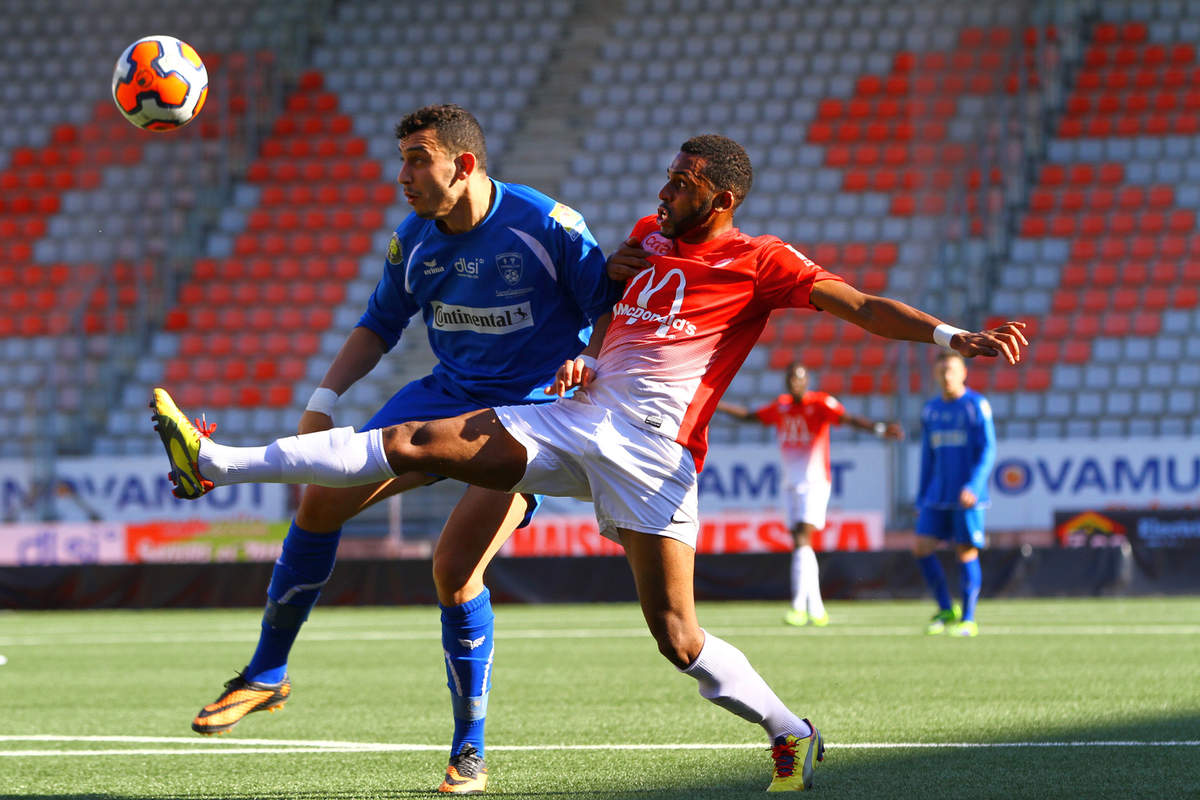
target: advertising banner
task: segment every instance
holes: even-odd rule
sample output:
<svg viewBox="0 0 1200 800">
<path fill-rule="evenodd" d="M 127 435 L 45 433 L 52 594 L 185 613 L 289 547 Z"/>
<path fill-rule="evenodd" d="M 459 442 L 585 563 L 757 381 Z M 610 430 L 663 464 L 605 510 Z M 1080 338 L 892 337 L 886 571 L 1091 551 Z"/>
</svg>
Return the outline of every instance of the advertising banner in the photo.
<svg viewBox="0 0 1200 800">
<path fill-rule="evenodd" d="M 988 529 L 1044 529 L 1056 509 L 1171 508 L 1200 507 L 1200 448 L 1195 440 L 1143 439 L 1078 439 L 1074 440 L 1000 440 L 991 486 L 992 505 L 987 514 Z"/>
<path fill-rule="evenodd" d="M 56 461 L 53 487 L 48 491 L 56 518 L 63 521 L 137 522 L 144 521 L 214 519 L 277 520 L 286 518 L 287 487 L 280 485 L 244 484 L 220 487 L 195 501 L 181 500 L 172 496 L 165 458 L 158 456 L 107 456 L 95 457 L 61 458 Z M 46 481 L 28 460 L 0 459 L 0 519 L 21 520 L 33 518 L 47 493 Z"/>
<path fill-rule="evenodd" d="M 516 531 L 500 551 L 501 556 L 563 556 L 618 555 L 623 552 L 619 545 L 601 535 L 594 517 L 590 514 L 539 514 L 528 527 Z M 698 554 L 785 552 L 792 550 L 792 539 L 783 519 L 777 512 L 732 512 L 703 513 L 697 548 Z M 882 549 L 884 538 L 883 513 L 877 512 L 829 512 L 826 528 L 813 536 L 812 546 L 817 550 L 865 551 Z"/>
<path fill-rule="evenodd" d="M 199 563 L 246 561 L 272 561 L 278 557 L 289 524 L 285 522 L 274 523 L 191 520 L 181 522 L 165 521 L 138 523 L 56 523 L 0 525 L 0 566 L 32 566 L 166 562 Z"/>
<path fill-rule="evenodd" d="M 1127 542 L 1136 548 L 1152 549 L 1181 548 L 1200 549 L 1200 509 L 1151 509 L 1127 510 L 1056 511 L 1054 515 L 1055 532 L 1059 543 L 1065 547 L 1092 547 L 1119 546 Z"/>
</svg>

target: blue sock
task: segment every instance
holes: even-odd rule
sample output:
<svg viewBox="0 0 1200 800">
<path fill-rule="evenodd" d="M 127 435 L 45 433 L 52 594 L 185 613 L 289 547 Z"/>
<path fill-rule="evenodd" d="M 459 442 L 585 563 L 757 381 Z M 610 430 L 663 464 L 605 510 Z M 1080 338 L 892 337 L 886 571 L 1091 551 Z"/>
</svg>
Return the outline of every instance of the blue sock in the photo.
<svg viewBox="0 0 1200 800">
<path fill-rule="evenodd" d="M 945 575 L 935 552 L 925 557 L 916 559 L 926 582 L 934 596 L 941 610 L 951 610 L 952 602 Z"/>
<path fill-rule="evenodd" d="M 248 680 L 266 683 L 277 683 L 285 677 L 288 656 L 300 627 L 307 618 L 333 568 L 341 531 L 325 534 L 312 533 L 301 528 L 293 521 L 283 544 L 282 553 L 275 563 L 271 581 L 267 590 L 268 600 L 264 613 L 259 643 L 244 673 Z"/>
<path fill-rule="evenodd" d="M 472 744 L 482 758 L 484 753 L 484 731 L 494 649 L 493 637 L 494 617 L 490 602 L 490 592 L 485 588 L 481 594 L 464 604 L 451 607 L 441 606 L 442 640 L 455 725 L 451 754 L 460 753 L 464 744 Z"/>
<path fill-rule="evenodd" d="M 960 562 L 961 576 L 961 588 L 963 600 L 963 608 L 962 619 L 969 622 L 974 620 L 976 605 L 982 582 L 981 566 L 978 557 L 965 562 Z"/>
</svg>

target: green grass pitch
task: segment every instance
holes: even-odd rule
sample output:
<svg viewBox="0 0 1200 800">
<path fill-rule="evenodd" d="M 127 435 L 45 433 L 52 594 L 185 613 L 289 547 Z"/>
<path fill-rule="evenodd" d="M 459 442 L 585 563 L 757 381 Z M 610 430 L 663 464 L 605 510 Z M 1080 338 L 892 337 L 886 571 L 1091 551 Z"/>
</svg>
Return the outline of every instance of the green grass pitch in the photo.
<svg viewBox="0 0 1200 800">
<path fill-rule="evenodd" d="M 930 604 L 909 602 L 831 603 L 828 629 L 792 629 L 782 625 L 782 604 L 712 603 L 700 607 L 701 624 L 740 647 L 788 705 L 821 727 L 829 749 L 815 779 L 819 798 L 1200 798 L 1200 598 L 982 601 L 979 638 L 970 641 L 922 635 Z M 280 713 L 251 715 L 225 737 L 203 738 L 190 733 L 190 719 L 250 657 L 260 616 L 256 610 L 0 613 L 0 794 L 0 798 L 336 799 L 433 797 L 447 755 L 450 722 L 436 608 L 316 608 L 292 655 L 293 698 Z M 770 775 L 762 730 L 700 699 L 695 684 L 659 657 L 634 605 L 497 606 L 496 668 L 488 724 L 489 795 L 518 798 L 745 798 L 761 796 Z"/>
</svg>

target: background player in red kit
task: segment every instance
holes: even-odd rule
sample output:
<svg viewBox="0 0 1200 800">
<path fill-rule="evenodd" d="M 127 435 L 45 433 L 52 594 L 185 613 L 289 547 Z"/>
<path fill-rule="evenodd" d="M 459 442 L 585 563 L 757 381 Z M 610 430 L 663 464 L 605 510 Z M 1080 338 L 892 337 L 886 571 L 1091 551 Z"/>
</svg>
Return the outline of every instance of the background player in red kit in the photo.
<svg viewBox="0 0 1200 800">
<path fill-rule="evenodd" d="M 793 362 L 783 372 L 787 392 L 772 403 L 752 411 L 741 405 L 724 402 L 718 403 L 718 409 L 746 422 L 755 422 L 775 428 L 780 446 L 784 471 L 783 505 L 787 525 L 794 539 L 791 569 L 792 606 L 784 617 L 787 624 L 825 626 L 830 622 L 820 593 L 818 563 L 811 544 L 813 534 L 825 528 L 827 508 L 832 492 L 832 474 L 830 460 L 830 427 L 844 423 L 887 439 L 902 439 L 904 434 L 900 424 L 872 420 L 849 413 L 835 397 L 823 392 L 808 390 L 809 374 L 804 366 Z"/>
<path fill-rule="evenodd" d="M 824 747 L 817 728 L 788 709 L 736 647 L 699 627 L 694 600 L 694 549 L 698 532 L 697 479 L 707 448 L 706 428 L 720 398 L 776 307 L 823 309 L 881 336 L 950 346 L 967 356 L 1000 356 L 1015 365 L 1025 340 L 1019 322 L 980 332 L 965 332 L 900 302 L 860 293 L 774 236 L 749 237 L 733 227 L 733 214 L 750 189 L 752 171 L 744 148 L 724 136 L 706 135 L 687 140 L 669 167 L 658 214 L 637 222 L 630 243 L 614 257 L 633 272 L 607 326 L 599 319 L 585 352 L 561 366 L 549 393 L 580 387 L 574 396 L 547 405 L 509 406 L 361 432 L 343 428 L 284 438 L 263 447 L 228 447 L 203 438 L 162 388 L 154 391 L 154 419 L 177 481 L 205 488 L 242 481 L 358 486 L 416 468 L 504 492 L 536 493 L 592 499 L 601 532 L 623 544 L 645 619 L 662 655 L 697 683 L 701 696 L 764 729 L 772 745 L 773 775 L 769 792 L 809 789 Z"/>
</svg>

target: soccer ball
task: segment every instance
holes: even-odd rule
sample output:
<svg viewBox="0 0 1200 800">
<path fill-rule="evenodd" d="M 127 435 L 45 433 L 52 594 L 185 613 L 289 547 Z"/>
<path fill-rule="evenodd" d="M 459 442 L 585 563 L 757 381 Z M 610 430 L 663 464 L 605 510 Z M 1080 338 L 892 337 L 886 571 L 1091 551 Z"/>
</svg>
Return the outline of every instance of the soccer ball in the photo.
<svg viewBox="0 0 1200 800">
<path fill-rule="evenodd" d="M 112 94 L 118 109 L 131 124 L 150 131 L 169 131 L 186 125 L 200 112 L 206 99 L 208 84 L 207 71 L 200 57 L 190 45 L 170 36 L 158 35 L 145 37 L 134 42 L 122 53 L 115 66 L 112 82 Z"/>
</svg>

